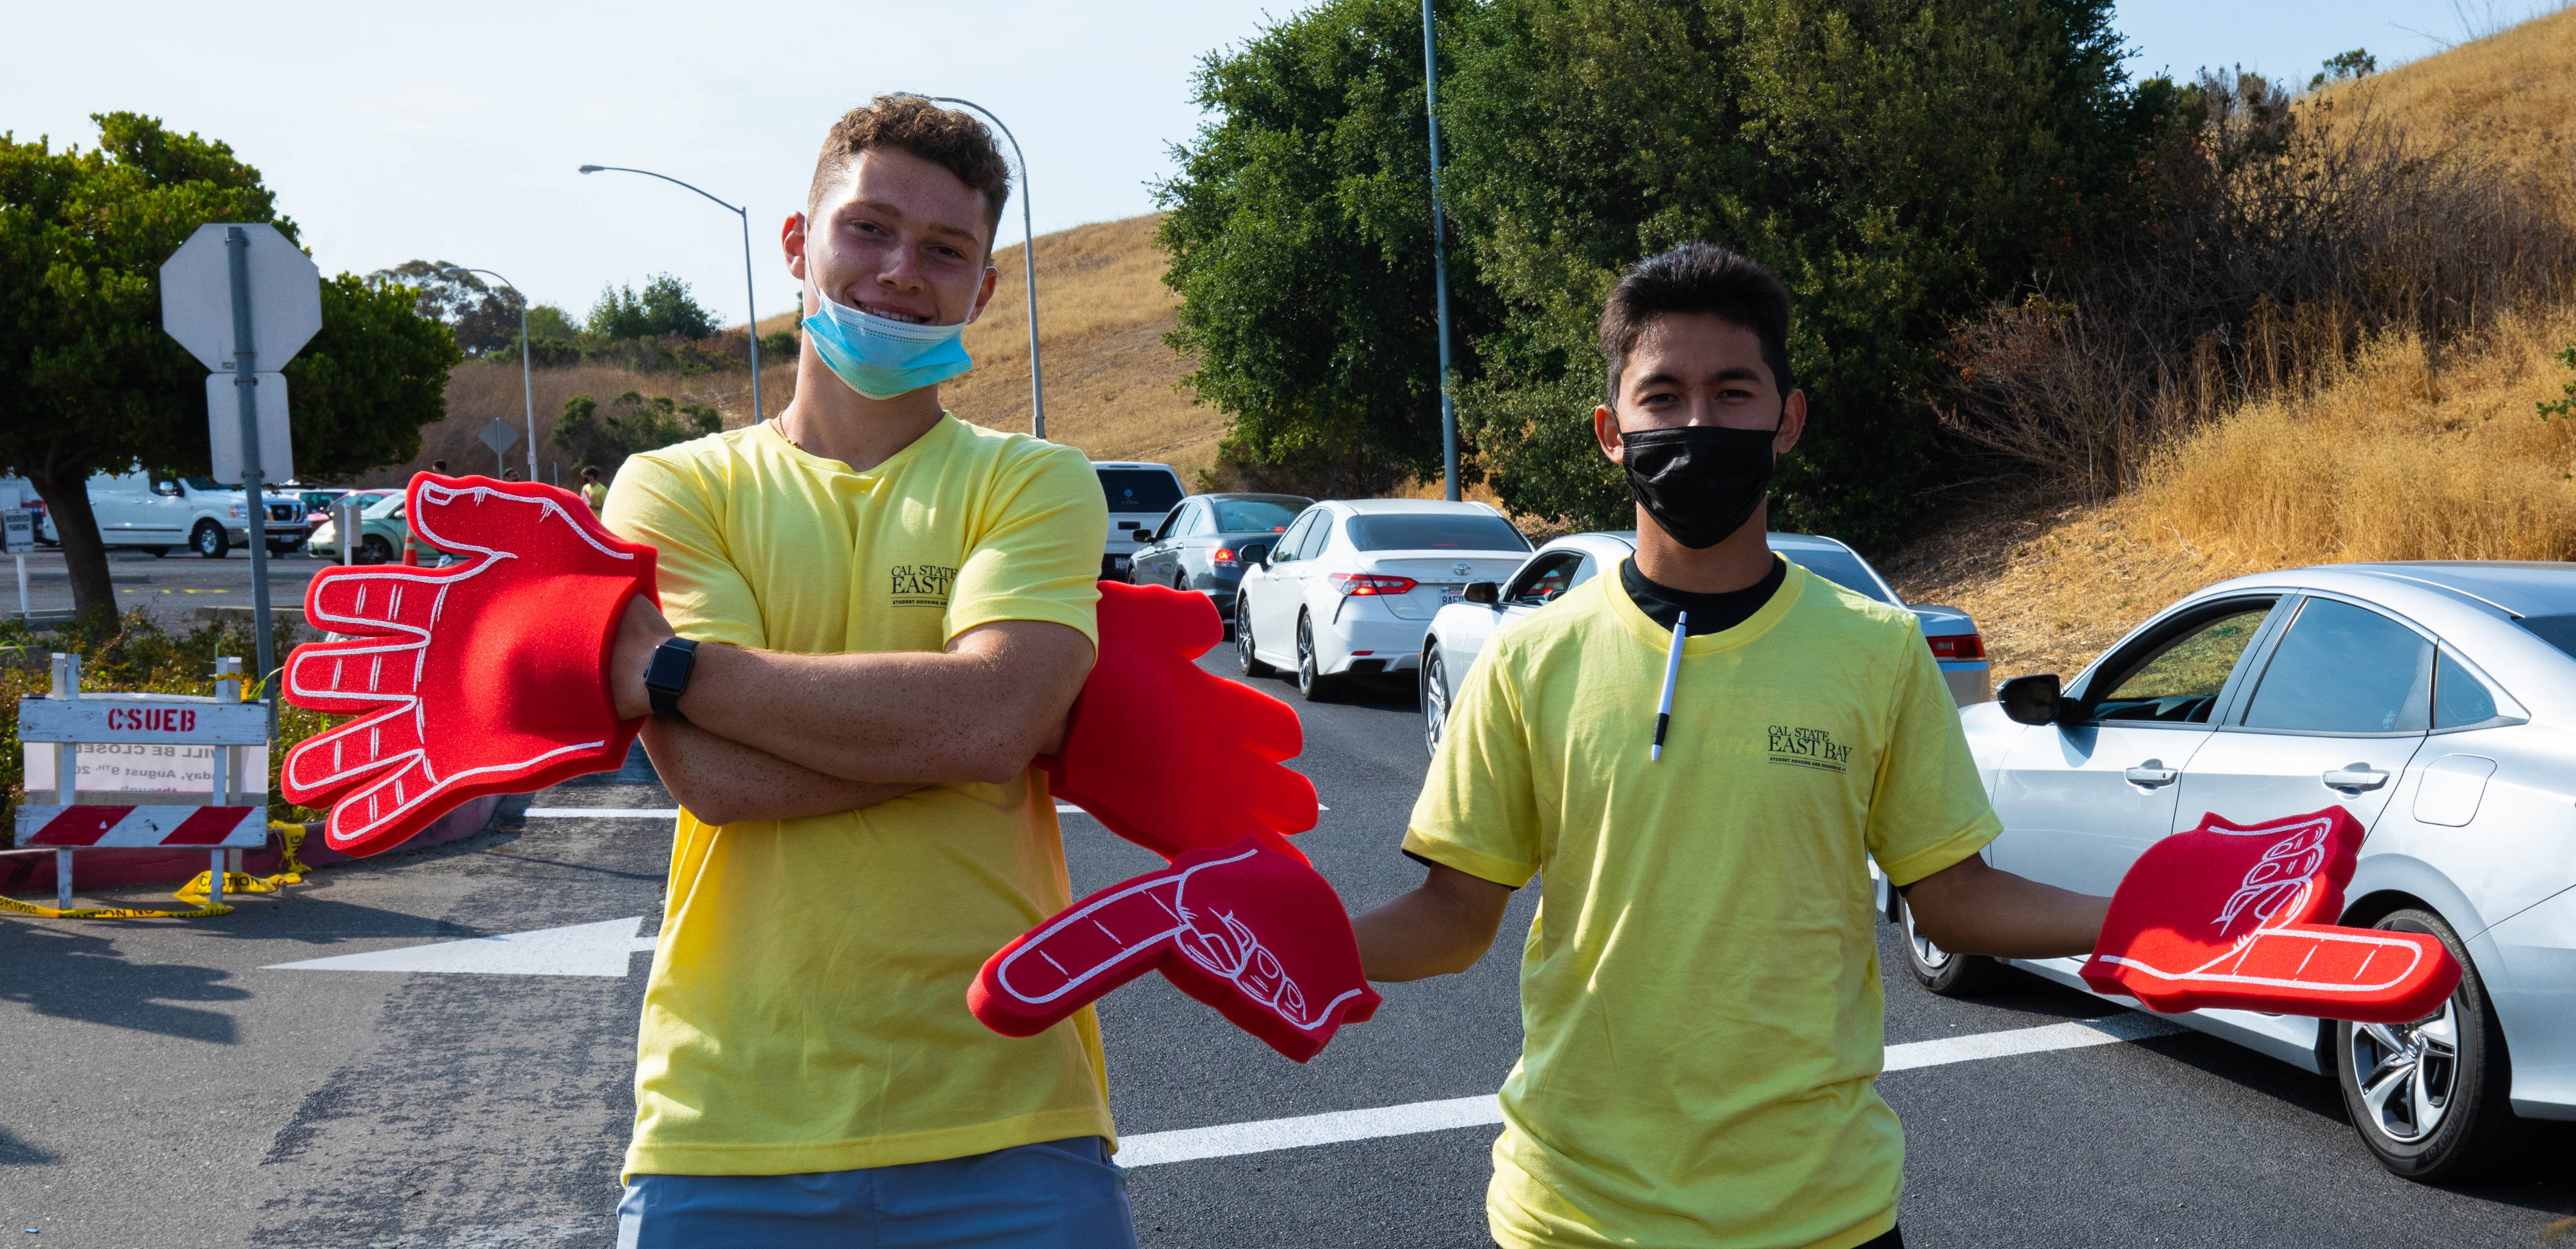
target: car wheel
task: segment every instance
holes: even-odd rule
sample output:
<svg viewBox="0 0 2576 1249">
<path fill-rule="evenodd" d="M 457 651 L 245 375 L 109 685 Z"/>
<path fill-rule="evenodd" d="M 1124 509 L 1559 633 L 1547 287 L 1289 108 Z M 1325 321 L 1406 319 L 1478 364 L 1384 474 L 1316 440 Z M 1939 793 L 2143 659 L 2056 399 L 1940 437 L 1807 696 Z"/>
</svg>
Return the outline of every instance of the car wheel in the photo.
<svg viewBox="0 0 2576 1249">
<path fill-rule="evenodd" d="M 1238 594 L 1236 611 L 1235 642 L 1240 673 L 1247 678 L 1265 677 L 1275 675 L 1275 669 L 1257 657 L 1254 648 L 1254 637 L 1247 612 L 1248 596 Z"/>
<path fill-rule="evenodd" d="M 1303 699 L 1309 702 L 1333 702 L 1339 693 L 1340 679 L 1320 673 L 1319 660 L 1313 644 L 1310 615 L 1300 612 L 1296 637 L 1296 685 Z"/>
<path fill-rule="evenodd" d="M 2408 909 L 2389 914 L 2375 928 L 2430 935 L 2443 943 L 2463 969 L 2462 983 L 2438 1014 L 2409 1025 L 2336 1023 L 2332 1049 L 2336 1076 L 2349 1115 L 2365 1145 L 2388 1172 L 2420 1182 L 2454 1181 L 2475 1175 L 2513 1124 L 2509 1101 L 2510 1065 L 2503 1033 L 2460 941 L 2444 920 L 2426 910 Z"/>
<path fill-rule="evenodd" d="M 383 564 L 391 562 L 395 556 L 390 540 L 380 535 L 368 534 L 363 537 L 358 554 L 358 562 L 366 564 Z"/>
<path fill-rule="evenodd" d="M 190 548 L 203 557 L 211 559 L 221 559 L 229 552 L 229 539 L 224 529 L 213 521 L 200 521 L 191 533 Z"/>
<path fill-rule="evenodd" d="M 1897 896 L 1895 908 L 1901 933 L 1905 943 L 1907 967 L 1916 982 L 1926 990 L 1939 996 L 1962 998 L 1982 996 L 1997 988 L 2008 968 L 1989 957 L 1960 954 L 1944 950 L 1918 930 L 1902 895 Z"/>
<path fill-rule="evenodd" d="M 1425 651 L 1420 668 L 1419 700 L 1423 715 L 1426 746 L 1429 754 L 1436 756 L 1443 737 L 1450 704 L 1450 689 L 1445 670 L 1445 660 L 1439 648 L 1435 645 Z"/>
</svg>

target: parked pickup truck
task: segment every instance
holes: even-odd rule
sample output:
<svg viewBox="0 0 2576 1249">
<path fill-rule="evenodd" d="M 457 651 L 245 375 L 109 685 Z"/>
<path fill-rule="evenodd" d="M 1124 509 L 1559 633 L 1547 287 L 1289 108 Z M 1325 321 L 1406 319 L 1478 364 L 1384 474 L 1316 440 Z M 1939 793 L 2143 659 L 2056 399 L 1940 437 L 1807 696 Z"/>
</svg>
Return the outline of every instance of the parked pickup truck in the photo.
<svg viewBox="0 0 2576 1249">
<path fill-rule="evenodd" d="M 139 469 L 120 474 L 97 473 L 88 482 L 89 499 L 103 544 L 111 548 L 140 549 L 158 557 L 181 545 L 206 558 L 224 558 L 233 545 L 249 541 L 247 497 L 238 485 L 228 487 L 204 478 L 180 478 Z M 267 494 L 267 540 L 272 553 L 283 553 L 302 545 L 311 532 L 297 497 Z M 60 539 L 49 514 L 41 538 L 50 543 Z"/>
</svg>

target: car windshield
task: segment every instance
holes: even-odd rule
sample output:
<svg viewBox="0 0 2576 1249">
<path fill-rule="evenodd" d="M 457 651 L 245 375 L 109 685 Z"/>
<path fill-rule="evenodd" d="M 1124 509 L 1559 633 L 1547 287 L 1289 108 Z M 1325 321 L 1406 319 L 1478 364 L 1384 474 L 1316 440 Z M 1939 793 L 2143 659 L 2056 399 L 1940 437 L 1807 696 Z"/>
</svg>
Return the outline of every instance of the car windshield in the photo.
<svg viewBox="0 0 2576 1249">
<path fill-rule="evenodd" d="M 1148 469 L 1097 469 L 1111 513 L 1167 513 L 1181 502 L 1183 493 L 1178 480 L 1168 471 Z"/>
<path fill-rule="evenodd" d="M 1235 499 L 1216 501 L 1217 527 L 1220 532 L 1280 532 L 1308 505 L 1302 501 L 1278 502 L 1259 500 Z"/>
<path fill-rule="evenodd" d="M 405 496 L 398 492 L 385 495 L 369 504 L 361 515 L 366 518 L 383 518 L 396 514 L 400 508 Z"/>
<path fill-rule="evenodd" d="M 1355 549 L 1363 551 L 1431 549 L 1454 550 L 1527 551 L 1528 544 L 1514 527 L 1498 516 L 1412 513 L 1355 516 L 1347 522 L 1346 531 Z"/>
<path fill-rule="evenodd" d="M 1899 606 L 1904 605 L 1881 587 L 1867 566 L 1856 556 L 1846 551 L 1830 548 L 1800 548 L 1780 552 L 1790 561 L 1844 588 L 1871 599 Z"/>
<path fill-rule="evenodd" d="M 239 491 L 242 487 L 239 483 L 218 483 L 209 478 L 199 477 L 190 477 L 184 479 L 188 486 L 198 491 L 209 492 Z"/>
<path fill-rule="evenodd" d="M 2517 619 L 2517 624 L 2570 657 L 2576 657 L 2576 615 L 2529 616 Z"/>
</svg>

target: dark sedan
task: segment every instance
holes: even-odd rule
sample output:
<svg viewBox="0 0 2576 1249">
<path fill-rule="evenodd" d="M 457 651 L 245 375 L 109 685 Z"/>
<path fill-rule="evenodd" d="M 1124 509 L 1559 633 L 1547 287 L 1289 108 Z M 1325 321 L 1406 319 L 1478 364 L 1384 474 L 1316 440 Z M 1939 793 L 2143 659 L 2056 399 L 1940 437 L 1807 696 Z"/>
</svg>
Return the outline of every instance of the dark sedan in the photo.
<svg viewBox="0 0 2576 1249">
<path fill-rule="evenodd" d="M 1235 594 L 1245 567 L 1256 560 L 1281 531 L 1314 501 L 1303 497 L 1283 494 L 1218 493 L 1190 496 L 1165 517 L 1148 543 L 1135 550 L 1129 580 L 1139 585 L 1162 585 L 1209 594 L 1223 619 L 1232 621 Z"/>
</svg>

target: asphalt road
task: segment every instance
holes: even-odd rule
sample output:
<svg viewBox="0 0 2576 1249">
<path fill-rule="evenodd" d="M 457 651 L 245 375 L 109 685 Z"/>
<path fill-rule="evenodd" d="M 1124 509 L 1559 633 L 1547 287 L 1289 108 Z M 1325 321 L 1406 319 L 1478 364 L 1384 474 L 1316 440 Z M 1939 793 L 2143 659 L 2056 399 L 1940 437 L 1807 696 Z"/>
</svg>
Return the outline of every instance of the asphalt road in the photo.
<svg viewBox="0 0 2576 1249">
<path fill-rule="evenodd" d="M 179 547 L 159 558 L 134 550 L 111 549 L 108 555 L 110 577 L 120 612 L 141 608 L 163 627 L 183 631 L 198 624 L 196 614 L 199 607 L 252 607 L 254 598 L 248 549 L 236 545 L 223 559 L 206 559 Z M 71 609 L 73 605 L 69 576 L 59 549 L 41 549 L 24 557 L 28 575 L 27 607 L 35 612 Z M 331 565 L 298 551 L 266 561 L 273 608 L 301 610 L 306 584 L 317 571 Z M 0 610 L 14 615 L 19 606 L 13 558 L 0 556 Z"/>
<path fill-rule="evenodd" d="M 323 871 L 314 882 L 217 920 L 112 924 L 0 919 L 0 1234 L 53 1246 L 606 1246 L 631 1107 L 632 1045 L 645 961 L 622 977 L 269 970 L 276 963 L 638 917 L 647 936 L 657 927 L 670 826 L 659 818 L 528 818 L 515 800 L 492 832 L 442 848 Z M 2576 1211 L 2576 1136 L 2557 1124 L 2526 1129 L 2513 1171 L 2479 1187 L 2436 1189 L 2393 1179 L 2370 1162 L 2325 1081 L 2221 1042 L 2189 1034 L 1894 1070 L 1879 1082 L 1909 1131 L 1906 1237 L 1914 1246 L 2537 1246 Z M 1386 1005 L 1305 1067 L 1289 1063 L 1151 976 L 1103 1002 L 1114 1108 L 1127 1135 L 1490 1094 L 1519 1044 L 1513 951 L 1535 897 L 1523 895 L 1494 954 L 1458 978 L 1383 988 Z M 1486 1246 L 1481 1205 L 1493 1127 L 1472 1127 L 1134 1168 L 1130 1190 L 1143 1244 L 1157 1247 Z M 1342 706 L 1304 706 L 1307 771 L 1330 809 L 1300 842 L 1356 910 L 1411 886 L 1420 870 L 1394 850 L 1424 767 L 1411 697 L 1390 693 Z M 2027 978 L 2009 995 L 1972 1003 L 1932 998 L 1905 980 L 1893 928 L 1881 928 L 1891 1046 L 2124 1015 L 2098 1000 Z M 1080 815 L 1065 820 L 1077 893 L 1160 864 Z M 671 801 L 639 759 L 621 773 L 587 778 L 534 797 L 537 808 L 664 807 Z"/>
</svg>

